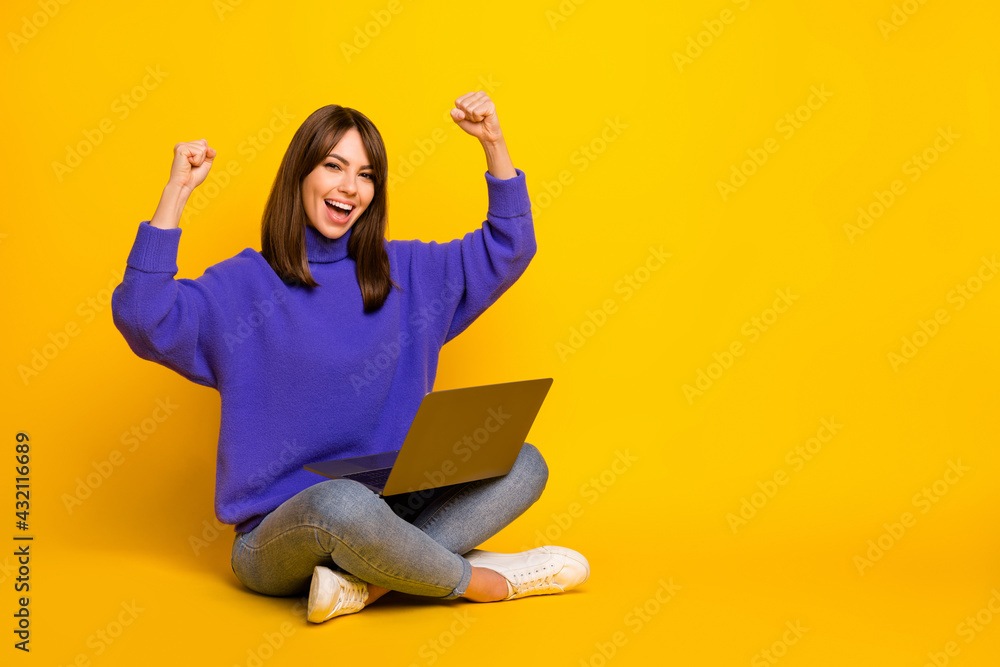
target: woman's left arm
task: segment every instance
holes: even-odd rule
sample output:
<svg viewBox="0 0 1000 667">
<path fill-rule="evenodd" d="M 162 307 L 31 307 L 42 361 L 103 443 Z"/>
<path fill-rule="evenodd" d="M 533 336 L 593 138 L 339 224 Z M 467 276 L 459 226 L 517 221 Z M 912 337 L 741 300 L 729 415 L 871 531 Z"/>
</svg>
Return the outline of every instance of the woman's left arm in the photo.
<svg viewBox="0 0 1000 667">
<path fill-rule="evenodd" d="M 505 180 L 517 176 L 498 120 L 494 103 L 485 92 L 477 91 L 468 93 L 456 99 L 455 106 L 451 111 L 452 118 L 464 131 L 480 140 L 486 154 L 487 165 L 489 173 L 496 178 Z"/>
<path fill-rule="evenodd" d="M 414 305 L 419 314 L 412 323 L 417 331 L 431 326 L 442 345 L 461 333 L 506 291 L 524 272 L 536 252 L 536 245 L 529 197 L 524 173 L 513 166 L 491 101 L 482 91 L 460 96 L 451 112 L 452 119 L 467 133 L 480 139 L 487 157 L 488 169 L 485 174 L 488 196 L 487 217 L 481 227 L 449 242 L 393 241 L 405 255 L 403 272 L 408 273 Z"/>
</svg>

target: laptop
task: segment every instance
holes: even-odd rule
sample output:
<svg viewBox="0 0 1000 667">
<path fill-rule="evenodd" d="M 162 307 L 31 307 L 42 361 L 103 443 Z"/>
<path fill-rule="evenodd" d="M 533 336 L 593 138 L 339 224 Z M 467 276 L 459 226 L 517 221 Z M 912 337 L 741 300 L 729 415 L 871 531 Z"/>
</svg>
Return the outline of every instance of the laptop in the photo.
<svg viewBox="0 0 1000 667">
<path fill-rule="evenodd" d="M 389 496 L 505 475 L 510 471 L 554 379 L 550 378 L 536 379 L 428 392 L 423 398 L 400 449 L 376 454 L 311 463 L 302 468 L 332 479 L 343 478 L 358 481 L 381 497 Z"/>
</svg>

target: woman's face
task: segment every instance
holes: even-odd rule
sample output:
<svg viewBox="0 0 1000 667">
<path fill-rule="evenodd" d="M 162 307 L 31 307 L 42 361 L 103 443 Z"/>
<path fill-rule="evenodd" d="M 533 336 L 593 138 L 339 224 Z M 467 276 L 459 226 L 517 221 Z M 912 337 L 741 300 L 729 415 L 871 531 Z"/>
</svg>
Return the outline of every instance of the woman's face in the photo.
<svg viewBox="0 0 1000 667">
<path fill-rule="evenodd" d="M 327 157 L 302 181 L 302 201 L 311 226 L 330 239 L 339 238 L 353 225 L 370 203 L 374 195 L 374 173 L 357 128 L 352 128 L 346 132 Z M 353 206 L 349 213 L 332 205 L 334 200 Z"/>
</svg>

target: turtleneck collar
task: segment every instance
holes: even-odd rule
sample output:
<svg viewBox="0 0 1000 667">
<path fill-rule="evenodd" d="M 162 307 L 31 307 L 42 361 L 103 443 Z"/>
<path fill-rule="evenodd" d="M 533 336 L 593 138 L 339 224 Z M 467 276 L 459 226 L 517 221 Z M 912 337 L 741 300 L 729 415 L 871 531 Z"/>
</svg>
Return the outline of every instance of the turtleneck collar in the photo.
<svg viewBox="0 0 1000 667">
<path fill-rule="evenodd" d="M 307 257 L 310 263 L 329 263 L 336 262 L 348 257 L 348 242 L 353 228 L 353 224 L 339 239 L 329 239 L 312 226 L 307 224 L 305 228 Z"/>
</svg>

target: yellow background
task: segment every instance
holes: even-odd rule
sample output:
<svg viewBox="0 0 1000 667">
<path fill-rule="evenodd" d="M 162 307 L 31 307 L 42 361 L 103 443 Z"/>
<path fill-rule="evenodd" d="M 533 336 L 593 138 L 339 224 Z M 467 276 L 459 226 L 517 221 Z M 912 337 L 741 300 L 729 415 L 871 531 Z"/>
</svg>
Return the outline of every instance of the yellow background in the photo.
<svg viewBox="0 0 1000 667">
<path fill-rule="evenodd" d="M 3 6 L 3 183 L 4 441 L 2 596 L 3 663 L 123 665 L 471 664 L 888 665 L 996 665 L 1000 659 L 1000 604 L 999 391 L 1000 279 L 974 280 L 1000 248 L 996 222 L 998 9 L 990 2 L 792 1 L 458 3 L 388 2 L 9 2 Z M 487 203 L 482 149 L 446 116 L 457 96 L 482 89 L 494 99 L 514 163 L 527 174 L 539 249 L 525 275 L 442 354 L 436 389 L 549 376 L 555 382 L 528 439 L 545 454 L 552 474 L 540 502 L 483 547 L 506 552 L 532 548 L 541 534 L 590 558 L 592 578 L 574 592 L 496 604 L 438 601 L 393 594 L 363 612 L 314 627 L 293 598 L 267 598 L 244 590 L 229 568 L 232 527 L 212 525 L 219 395 L 132 353 L 112 323 L 109 302 L 140 222 L 153 216 L 176 142 L 206 138 L 218 152 L 215 170 L 234 159 L 241 170 L 183 226 L 178 276 L 191 278 L 247 247 L 259 248 L 259 220 L 276 168 L 295 129 L 313 110 L 331 102 L 360 109 L 380 127 L 394 172 L 405 159 L 415 168 L 391 195 L 389 238 L 450 241 L 482 225 Z M 31 435 L 31 654 L 13 650 L 13 447 L 21 429 Z M 124 459 L 80 504 L 67 509 L 64 498 L 118 449 Z M 905 190 L 859 235 L 844 230 L 898 180 Z M 53 167 L 103 123 L 114 125 L 70 173 Z M 26 381 L 18 370 L 69 327 L 78 327 Z M 819 434 L 828 440 L 797 470 L 787 455 Z M 752 173 L 724 199 L 718 187 L 735 169 Z M 716 376 L 702 395 L 684 396 L 701 370 Z M 767 313 L 780 289 L 798 296 L 784 313 Z M 145 423 L 151 430 L 132 452 L 120 438 Z M 921 345 L 905 364 L 890 363 L 914 334 Z M 159 398 L 178 406 L 162 424 L 151 420 Z M 744 499 L 759 506 L 746 523 L 731 527 Z M 710 366 L 738 341 L 744 347 L 726 368 Z M 367 28 L 374 36 L 352 55 L 342 49 Z M 898 539 L 885 532 L 907 511 L 913 519 Z M 866 567 L 857 564 L 880 538 L 887 547 Z M 740 166 L 766 146 L 777 147 L 760 166 Z M 267 137 L 277 108 L 294 120 Z M 670 258 L 649 272 L 650 246 Z M 934 139 L 949 128 L 954 139 L 938 154 Z M 978 290 L 958 308 L 956 285 Z M 913 181 L 912 159 L 934 159 Z M 801 122 L 791 135 L 781 119 L 798 112 Z M 269 138 L 250 160 L 248 137 Z M 820 429 L 824 418 L 842 425 L 834 435 Z M 955 478 L 949 460 L 969 469 Z M 123 108 L 121 95 L 144 98 Z"/>
</svg>

